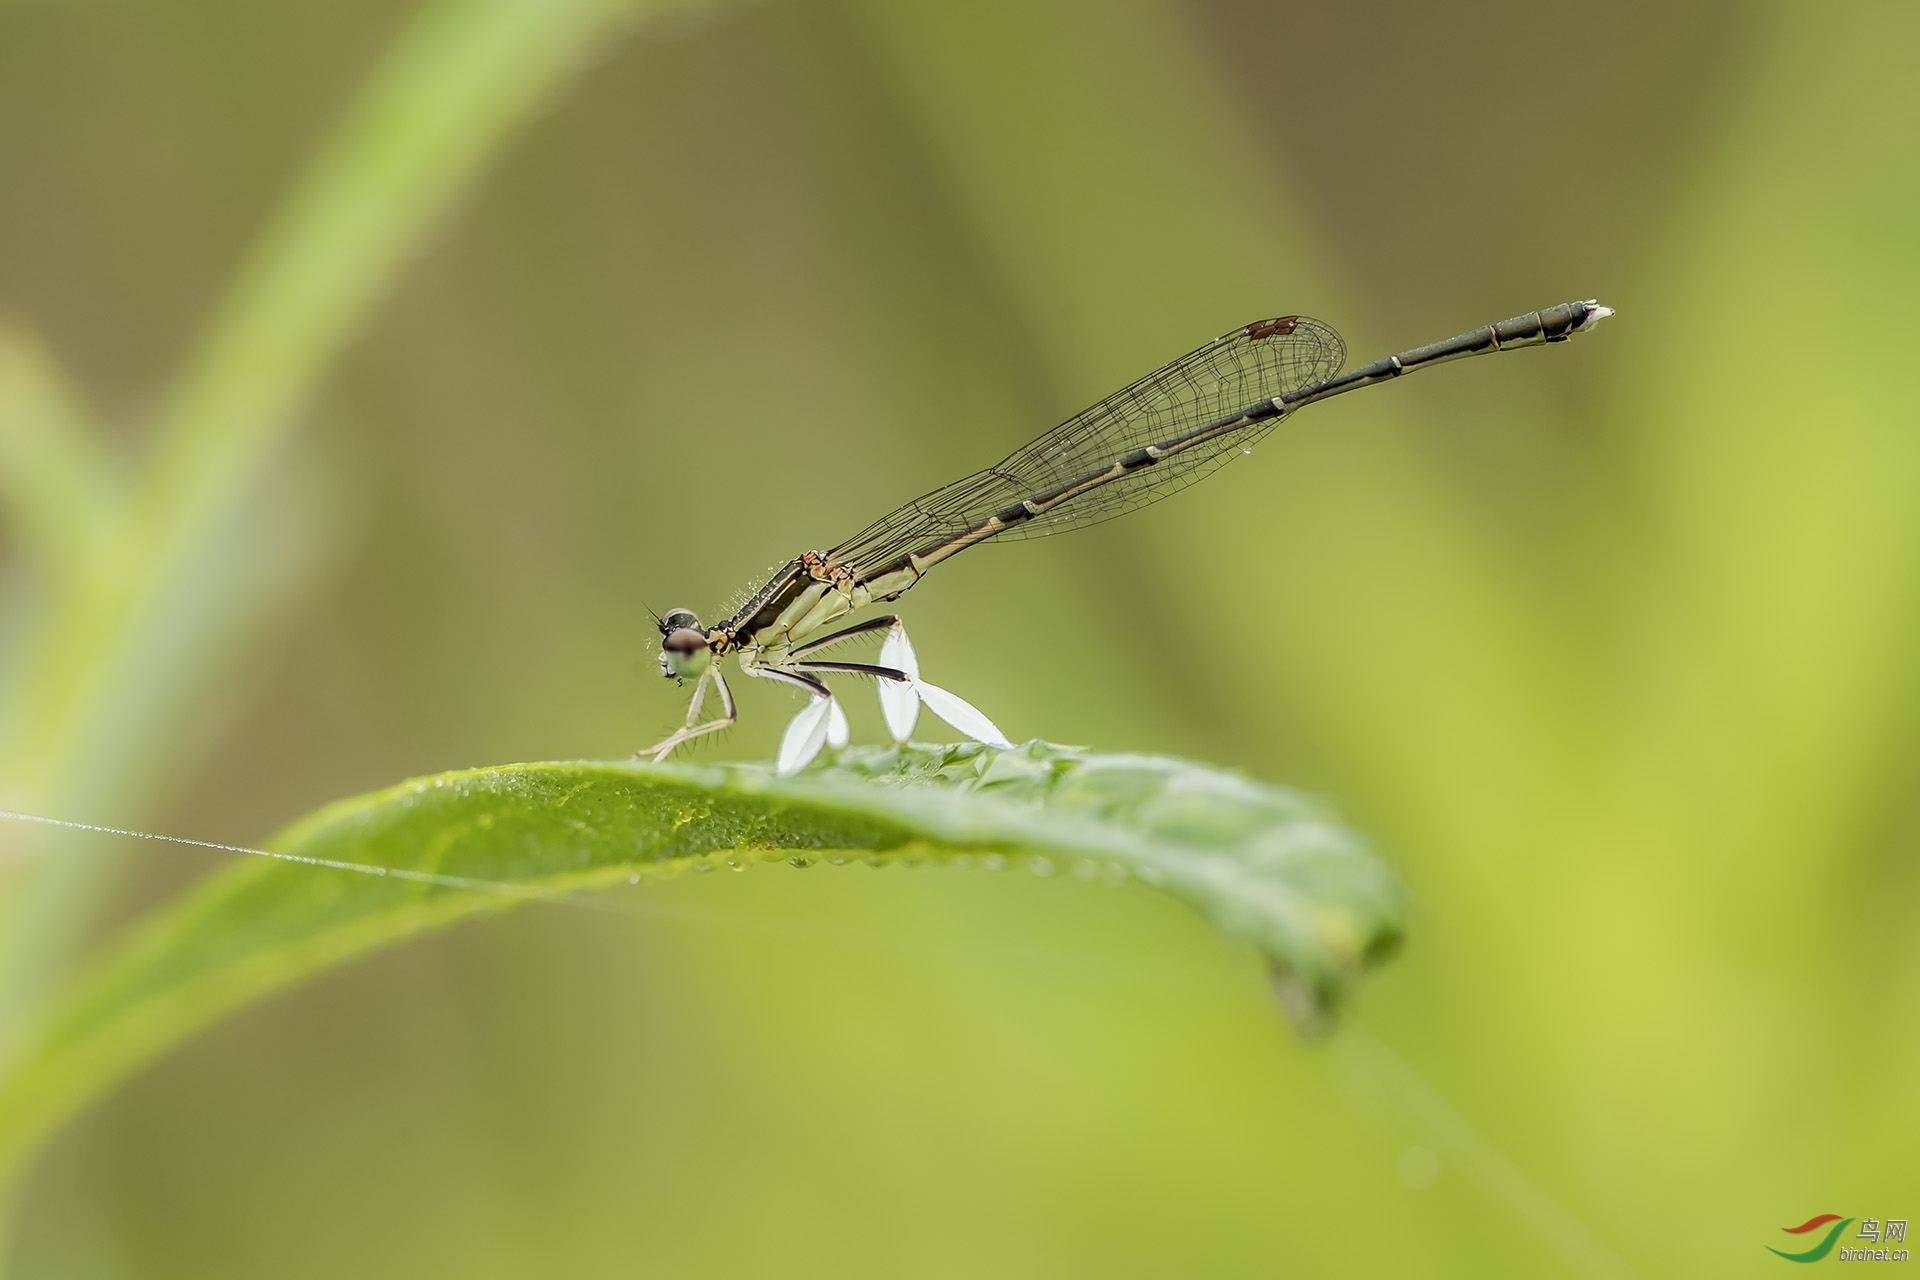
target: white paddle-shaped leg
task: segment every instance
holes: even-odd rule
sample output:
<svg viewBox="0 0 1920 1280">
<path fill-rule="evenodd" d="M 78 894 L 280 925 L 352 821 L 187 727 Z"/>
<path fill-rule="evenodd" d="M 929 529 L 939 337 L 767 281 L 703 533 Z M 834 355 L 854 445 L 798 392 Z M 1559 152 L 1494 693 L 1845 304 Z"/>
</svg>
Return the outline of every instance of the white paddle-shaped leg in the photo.
<svg viewBox="0 0 1920 1280">
<path fill-rule="evenodd" d="M 976 741 L 1000 747 L 1009 747 L 1013 745 L 991 720 L 965 700 L 940 687 L 916 680 L 914 687 L 922 702 L 938 717 L 960 733 Z"/>
<path fill-rule="evenodd" d="M 886 680 L 879 681 L 879 693 L 884 717 L 896 741 L 905 742 L 911 735 L 921 703 L 957 731 L 974 740 L 997 746 L 1011 746 L 1010 742 L 991 720 L 965 700 L 920 678 L 916 656 L 902 624 L 895 623 L 889 630 L 881 648 L 879 659 L 881 665 L 902 671 L 910 677 L 909 683 Z"/>
<path fill-rule="evenodd" d="M 801 688 L 809 694 L 808 702 L 793 718 L 784 732 L 776 757 L 776 774 L 782 778 L 796 774 L 814 759 L 824 745 L 844 746 L 849 739 L 849 729 L 844 712 L 824 684 L 803 671 L 774 667 L 743 664 L 742 669 L 749 676 L 780 681 Z"/>
<path fill-rule="evenodd" d="M 790 722 L 782 738 L 776 760 L 776 773 L 782 777 L 793 776 L 811 762 L 828 740 L 833 715 L 839 709 L 831 697 L 823 698 L 816 695 L 810 698 L 807 704 Z"/>
<path fill-rule="evenodd" d="M 879 665 L 903 671 L 911 680 L 907 683 L 891 680 L 878 680 L 878 692 L 885 721 L 896 742 L 908 742 L 917 721 L 920 700 L 914 686 L 919 676 L 916 657 L 903 626 L 896 621 L 888 631 L 879 652 Z"/>
</svg>

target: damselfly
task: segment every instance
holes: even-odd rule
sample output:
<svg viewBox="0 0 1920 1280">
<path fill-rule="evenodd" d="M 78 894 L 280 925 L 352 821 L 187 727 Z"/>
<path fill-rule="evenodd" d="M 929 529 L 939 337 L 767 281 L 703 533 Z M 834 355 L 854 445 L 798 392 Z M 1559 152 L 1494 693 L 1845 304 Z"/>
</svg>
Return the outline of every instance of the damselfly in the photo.
<svg viewBox="0 0 1920 1280">
<path fill-rule="evenodd" d="M 1189 485 L 1246 451 L 1292 412 L 1314 402 L 1454 359 L 1566 340 L 1613 313 L 1590 299 L 1533 312 L 1341 373 L 1345 346 L 1333 328 L 1306 316 L 1280 316 L 1239 327 L 1098 402 L 997 463 L 909 502 L 828 551 L 809 550 L 784 565 L 728 618 L 707 628 L 687 609 L 673 609 L 659 619 L 662 675 L 697 679 L 683 728 L 639 754 L 659 760 L 687 741 L 732 725 L 737 709 L 718 662 L 731 652 L 746 676 L 782 680 L 810 696 L 783 735 L 776 767 L 785 776 L 803 768 L 825 744 L 844 745 L 848 723 L 825 679 L 848 674 L 876 678 L 885 721 L 896 740 L 907 740 L 922 704 L 959 732 L 980 742 L 1008 745 L 1001 731 L 970 703 L 920 678 L 913 649 L 897 615 L 877 616 L 822 636 L 822 629 L 848 613 L 900 597 L 936 564 L 978 543 L 1040 536 L 1081 528 L 1143 507 Z M 876 664 L 821 660 L 817 653 L 844 640 L 885 631 Z M 720 716 L 700 721 L 707 690 L 719 698 Z"/>
</svg>

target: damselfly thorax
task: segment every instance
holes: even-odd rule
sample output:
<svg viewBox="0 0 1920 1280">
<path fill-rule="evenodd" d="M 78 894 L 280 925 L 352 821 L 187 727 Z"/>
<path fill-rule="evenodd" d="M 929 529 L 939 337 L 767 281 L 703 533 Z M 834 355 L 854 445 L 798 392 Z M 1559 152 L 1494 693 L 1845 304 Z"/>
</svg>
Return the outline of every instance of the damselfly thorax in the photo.
<svg viewBox="0 0 1920 1280">
<path fill-rule="evenodd" d="M 716 656 L 735 648 L 743 654 L 763 654 L 774 663 L 839 618 L 875 602 L 891 600 L 911 586 L 917 574 L 898 585 L 863 582 L 854 567 L 833 560 L 822 552 L 809 550 L 785 565 L 732 616 L 706 633 Z"/>
<path fill-rule="evenodd" d="M 900 619 L 888 614 L 829 631 L 833 624 L 863 608 L 897 599 L 939 562 L 978 543 L 1041 536 L 1095 524 L 1157 501 L 1245 453 L 1285 417 L 1314 402 L 1454 359 L 1563 341 L 1613 313 L 1588 300 L 1533 312 L 1340 373 L 1346 348 L 1331 327 L 1305 316 L 1276 317 L 1240 327 L 1109 396 L 990 467 L 909 502 L 827 552 L 808 551 L 783 566 L 726 620 L 705 628 L 691 611 L 675 609 L 660 618 L 662 674 L 697 680 L 682 729 L 640 754 L 662 759 L 678 745 L 733 724 L 737 709 L 718 662 L 731 653 L 746 676 L 779 680 L 808 692 L 809 702 L 787 727 L 776 762 L 782 775 L 798 771 L 827 744 L 844 745 L 849 727 L 825 678 L 855 675 L 876 679 L 889 730 L 905 742 L 923 705 L 962 733 L 979 741 L 1007 744 L 997 727 L 969 703 L 923 679 Z M 830 646 L 884 631 L 877 665 L 825 660 L 815 656 Z M 721 715 L 703 722 L 700 717 L 709 688 L 721 702 Z"/>
</svg>

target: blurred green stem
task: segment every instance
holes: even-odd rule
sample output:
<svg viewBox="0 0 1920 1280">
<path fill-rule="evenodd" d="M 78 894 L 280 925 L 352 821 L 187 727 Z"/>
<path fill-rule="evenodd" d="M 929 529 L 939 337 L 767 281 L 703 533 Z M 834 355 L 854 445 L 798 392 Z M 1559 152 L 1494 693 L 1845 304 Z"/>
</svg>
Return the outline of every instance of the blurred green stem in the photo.
<svg viewBox="0 0 1920 1280">
<path fill-rule="evenodd" d="M 1508 1155 L 1482 1133 L 1436 1089 L 1367 1028 L 1356 1025 L 1345 1028 L 1335 1051 L 1356 1086 L 1380 1095 L 1418 1127 L 1443 1151 L 1449 1162 L 1466 1173 L 1485 1196 L 1550 1251 L 1571 1273 L 1593 1280 L 1638 1280 L 1639 1273 Z"/>
</svg>

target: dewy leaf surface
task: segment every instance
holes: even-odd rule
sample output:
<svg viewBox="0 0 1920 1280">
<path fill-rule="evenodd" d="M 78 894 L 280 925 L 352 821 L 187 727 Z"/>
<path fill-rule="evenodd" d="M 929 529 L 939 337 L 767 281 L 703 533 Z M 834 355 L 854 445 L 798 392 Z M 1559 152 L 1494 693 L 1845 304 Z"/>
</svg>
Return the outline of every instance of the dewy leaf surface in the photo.
<svg viewBox="0 0 1920 1280">
<path fill-rule="evenodd" d="M 390 875 L 264 859 L 240 861 L 215 873 L 121 940 L 49 1014 L 36 1038 L 0 1077 L 0 1171 L 14 1166 L 55 1124 L 144 1061 L 239 1006 L 377 946 L 475 915 L 541 899 L 617 907 L 618 898 L 586 891 L 710 862 L 857 857 L 883 862 L 969 857 L 1047 863 L 1111 879 L 1134 878 L 1183 899 L 1272 962 L 1284 1005 L 1300 1025 L 1319 1023 L 1368 964 L 1386 955 L 1400 938 L 1404 898 L 1389 870 L 1309 798 L 1216 769 L 1158 756 L 1098 755 L 1036 742 L 1005 750 L 976 744 L 840 750 L 795 778 L 777 779 L 769 767 L 567 763 L 506 766 L 427 777 L 329 806 L 295 824 L 268 846 L 283 856 L 390 869 Z"/>
</svg>

